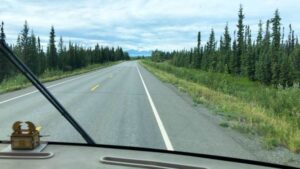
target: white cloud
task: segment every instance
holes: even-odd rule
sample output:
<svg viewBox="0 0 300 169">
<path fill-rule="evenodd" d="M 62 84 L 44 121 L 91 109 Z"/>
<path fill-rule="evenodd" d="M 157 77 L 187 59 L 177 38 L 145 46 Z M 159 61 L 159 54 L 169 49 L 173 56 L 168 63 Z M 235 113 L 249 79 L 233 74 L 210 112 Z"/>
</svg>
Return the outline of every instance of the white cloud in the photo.
<svg viewBox="0 0 300 169">
<path fill-rule="evenodd" d="M 65 1 L 55 0 L 49 1 L 43 0 L 39 1 L 33 0 L 26 1 L 18 0 L 1 0 L 0 13 L 0 20 L 5 21 L 5 29 L 9 42 L 14 43 L 26 19 L 30 27 L 34 29 L 36 35 L 41 36 L 43 42 L 46 43 L 51 25 L 54 25 L 58 36 L 63 36 L 65 40 L 73 40 L 86 46 L 93 45 L 98 42 L 104 45 L 117 46 L 121 46 L 128 50 L 132 49 L 137 50 L 152 50 L 157 48 L 167 50 L 187 48 L 193 47 L 195 43 L 197 31 L 201 31 L 203 36 L 203 41 L 206 40 L 211 29 L 213 27 L 218 38 L 223 32 L 224 27 L 227 21 L 231 32 L 236 28 L 237 15 L 239 4 L 243 4 L 246 17 L 245 23 L 251 25 L 254 35 L 257 30 L 257 24 L 260 19 L 264 21 L 272 16 L 275 9 L 279 8 L 282 18 L 282 22 L 285 27 L 291 22 L 297 34 L 300 28 L 298 11 L 300 4 L 298 0 L 251 0 L 253 1 L 239 0 L 226 1 L 220 0 L 150 0 L 124 0 L 94 1 L 90 0 L 80 1 L 73 1 L 69 0 Z"/>
</svg>

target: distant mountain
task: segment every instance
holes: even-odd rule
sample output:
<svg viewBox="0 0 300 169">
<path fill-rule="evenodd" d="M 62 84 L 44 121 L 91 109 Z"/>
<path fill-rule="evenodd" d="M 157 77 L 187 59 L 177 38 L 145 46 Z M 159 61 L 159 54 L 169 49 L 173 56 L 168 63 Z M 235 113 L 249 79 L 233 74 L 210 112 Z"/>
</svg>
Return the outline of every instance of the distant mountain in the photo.
<svg viewBox="0 0 300 169">
<path fill-rule="evenodd" d="M 146 51 L 132 50 L 125 50 L 129 53 L 130 57 L 144 56 L 147 57 L 151 56 L 151 51 Z"/>
</svg>

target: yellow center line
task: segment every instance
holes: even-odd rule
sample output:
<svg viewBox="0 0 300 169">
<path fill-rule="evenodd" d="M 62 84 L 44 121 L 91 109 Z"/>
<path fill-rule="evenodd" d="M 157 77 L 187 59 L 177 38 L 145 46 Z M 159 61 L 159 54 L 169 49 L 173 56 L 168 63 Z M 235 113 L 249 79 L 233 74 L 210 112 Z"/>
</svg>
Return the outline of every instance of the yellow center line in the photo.
<svg viewBox="0 0 300 169">
<path fill-rule="evenodd" d="M 92 92 L 96 90 L 100 85 L 98 84 L 96 85 L 92 88 L 91 89 Z"/>
</svg>

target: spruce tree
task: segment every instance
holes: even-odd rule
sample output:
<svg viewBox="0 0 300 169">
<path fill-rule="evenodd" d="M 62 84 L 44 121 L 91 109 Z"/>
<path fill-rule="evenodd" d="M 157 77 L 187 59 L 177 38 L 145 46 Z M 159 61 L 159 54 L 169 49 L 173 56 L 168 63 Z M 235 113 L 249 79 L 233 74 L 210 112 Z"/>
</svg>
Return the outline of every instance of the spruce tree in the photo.
<svg viewBox="0 0 300 169">
<path fill-rule="evenodd" d="M 241 58 L 243 53 L 244 45 L 244 26 L 243 21 L 244 19 L 243 8 L 241 4 L 240 7 L 238 17 L 238 22 L 237 29 L 238 27 L 237 36 L 237 48 L 236 59 L 235 57 L 233 68 L 234 66 L 234 70 L 233 70 L 235 74 L 240 74 L 241 72 Z"/>
<path fill-rule="evenodd" d="M 214 71 L 216 70 L 217 62 L 217 56 L 215 55 L 216 43 L 215 38 L 215 34 L 213 29 L 211 29 L 211 32 L 209 36 L 209 41 L 207 43 L 207 54 L 206 52 L 207 58 L 207 60 L 208 64 L 207 62 L 208 68 L 209 70 Z"/>
<path fill-rule="evenodd" d="M 36 38 L 32 30 L 31 36 L 29 38 L 29 47 L 28 51 L 27 66 L 31 69 L 34 74 L 39 74 L 39 69 L 40 69 L 38 53 L 37 49 L 37 45 Z"/>
<path fill-rule="evenodd" d="M 196 56 L 195 61 L 195 66 L 196 68 L 200 68 L 201 66 L 202 55 L 201 54 L 201 33 L 199 30 L 197 38 L 197 47 L 195 51 L 196 51 L 195 54 L 195 58 Z"/>
<path fill-rule="evenodd" d="M 283 57 L 283 59 L 280 66 L 280 75 L 279 82 L 282 86 L 286 87 L 290 87 L 294 85 L 293 84 L 295 80 L 295 69 L 294 62 L 292 57 L 285 54 Z"/>
<path fill-rule="evenodd" d="M 121 52 L 120 56 L 121 54 L 120 60 L 125 60 L 128 59 L 124 57 L 124 52 L 121 46 L 120 48 L 120 54 Z"/>
<path fill-rule="evenodd" d="M 1 25 L 0 36 L 0 40 L 3 40 L 3 42 L 6 38 L 6 36 L 4 32 L 4 23 L 2 20 Z"/>
<path fill-rule="evenodd" d="M 62 36 L 60 36 L 58 44 L 58 66 L 60 70 L 64 70 L 64 66 L 66 63 L 64 62 L 66 62 L 65 58 L 66 60 L 64 52 L 64 47 L 63 40 Z"/>
<path fill-rule="evenodd" d="M 39 74 L 45 73 L 44 72 L 46 69 L 46 57 L 44 52 L 42 48 L 41 42 L 39 37 L 37 37 L 37 46 L 38 50 L 37 48 L 39 60 L 39 62 L 40 67 Z"/>
<path fill-rule="evenodd" d="M 201 32 L 199 30 L 197 37 L 197 48 L 200 49 L 201 41 Z"/>
<path fill-rule="evenodd" d="M 224 66 L 225 71 L 229 73 L 230 68 L 228 67 L 230 67 L 230 63 L 231 49 L 231 39 L 228 27 L 228 22 L 225 27 L 224 36 L 223 34 L 224 38 L 223 46 L 224 62 L 225 65 Z"/>
<path fill-rule="evenodd" d="M 285 29 L 285 27 L 282 27 L 281 41 L 281 50 L 284 50 L 284 44 L 285 46 L 284 42 L 285 34 L 284 35 Z"/>
<path fill-rule="evenodd" d="M 103 61 L 101 57 L 101 53 L 100 48 L 98 42 L 95 47 L 95 62 L 98 63 L 102 63 Z"/>
<path fill-rule="evenodd" d="M 75 52 L 75 48 L 71 41 L 69 41 L 68 54 L 70 56 L 68 56 L 70 60 L 69 59 L 69 64 L 70 70 L 72 70 L 76 68 L 76 63 Z"/>
<path fill-rule="evenodd" d="M 280 23 L 281 19 L 279 15 L 279 11 L 277 10 L 276 9 L 274 16 L 271 21 L 272 23 L 272 48 L 271 52 L 272 58 L 271 57 L 272 67 L 272 84 L 276 85 L 279 83 L 280 67 L 280 52 L 281 44 L 280 46 L 281 37 L 280 33 L 281 35 L 280 29 L 281 25 Z"/>
<path fill-rule="evenodd" d="M 6 61 L 7 61 L 2 53 L 0 51 L 0 82 L 4 79 L 7 72 Z M 4 23 L 3 20 L 1 24 L 0 35 L 0 41 L 5 41 L 6 35 L 5 37 L 4 28 Z"/>
<path fill-rule="evenodd" d="M 286 48 L 287 55 L 290 55 L 294 49 L 295 47 L 295 43 L 294 30 L 292 28 L 291 23 L 289 26 L 289 32 L 288 39 L 287 43 Z"/>
<path fill-rule="evenodd" d="M 47 55 L 48 59 L 48 64 L 50 69 L 57 69 L 58 67 L 58 63 L 57 52 L 55 42 L 55 31 L 53 26 L 52 25 L 50 33 L 50 37 L 48 47 L 48 51 Z"/>
<path fill-rule="evenodd" d="M 265 35 L 263 44 L 263 48 L 264 50 L 262 54 L 263 56 L 263 82 L 268 85 L 271 83 L 272 77 L 272 70 L 271 54 L 271 44 L 270 40 L 271 36 L 269 28 L 270 21 L 268 20 L 267 19 Z"/>
<path fill-rule="evenodd" d="M 236 37 L 236 33 L 234 30 L 234 38 L 232 46 L 232 52 L 230 62 L 230 70 L 229 70 L 232 74 L 236 74 L 236 68 L 237 52 L 237 46 Z"/>
<path fill-rule="evenodd" d="M 255 80 L 255 67 L 256 57 L 255 52 L 253 48 L 254 48 L 254 45 L 252 44 L 251 31 L 249 25 L 248 27 L 248 34 L 247 41 L 248 39 L 247 44 L 247 66 L 248 64 L 247 69 L 247 75 L 250 80 Z"/>
<path fill-rule="evenodd" d="M 241 75 L 246 76 L 248 75 L 248 62 L 249 58 L 248 60 L 249 55 L 248 48 L 247 40 L 248 36 L 250 29 L 249 31 L 249 26 L 245 26 L 245 30 L 244 39 L 242 52 L 241 59 Z"/>
<path fill-rule="evenodd" d="M 28 64 L 30 60 L 29 45 L 30 47 L 29 41 L 30 43 L 29 32 L 29 27 L 27 21 L 25 21 L 24 27 L 22 31 L 21 30 L 20 39 L 20 44 L 18 44 L 20 47 L 20 55 L 21 59 L 23 59 L 24 63 L 28 65 Z"/>
<path fill-rule="evenodd" d="M 256 60 L 255 67 L 256 67 L 255 72 L 255 79 L 260 80 L 258 81 L 263 81 L 263 76 L 264 78 L 263 71 L 263 59 L 264 61 L 263 54 L 263 33 L 262 22 L 260 19 L 258 26 L 259 27 L 256 41 L 255 54 L 256 55 L 255 60 Z"/>
<path fill-rule="evenodd" d="M 260 19 L 258 26 L 259 28 L 256 41 L 258 46 L 259 45 L 262 43 L 263 37 L 263 33 L 262 22 Z"/>
<path fill-rule="evenodd" d="M 215 71 L 223 73 L 225 70 L 225 62 L 224 41 L 222 35 L 220 38 L 219 44 L 220 43 L 219 47 L 215 53 L 214 56 L 215 54 L 216 60 L 216 66 Z"/>
</svg>

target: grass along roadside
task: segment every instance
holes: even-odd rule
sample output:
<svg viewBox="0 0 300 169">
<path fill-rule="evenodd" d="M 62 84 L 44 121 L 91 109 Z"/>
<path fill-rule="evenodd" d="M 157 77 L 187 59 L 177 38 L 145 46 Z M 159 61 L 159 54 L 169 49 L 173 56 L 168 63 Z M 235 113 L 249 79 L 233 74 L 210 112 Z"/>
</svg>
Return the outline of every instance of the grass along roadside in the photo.
<svg viewBox="0 0 300 169">
<path fill-rule="evenodd" d="M 110 62 L 102 64 L 97 64 L 89 65 L 86 67 L 65 72 L 61 71 L 47 71 L 38 78 L 43 82 L 48 82 L 61 79 L 64 78 L 73 76 L 85 73 L 99 69 L 111 66 L 119 63 L 122 61 L 118 61 L 116 62 Z M 24 75 L 20 74 L 17 75 L 11 78 L 9 78 L 5 80 L 0 83 L 0 94 L 21 89 L 28 87 L 32 85 L 26 78 Z"/>
<path fill-rule="evenodd" d="M 298 113 L 300 109 L 299 106 L 300 91 L 298 88 L 282 89 L 276 89 L 270 88 L 255 82 L 252 82 L 244 78 L 236 77 L 224 74 L 205 72 L 199 70 L 184 68 L 179 68 L 166 63 L 156 63 L 145 60 L 141 62 L 144 67 L 156 76 L 163 81 L 175 85 L 178 89 L 187 93 L 192 97 L 195 102 L 203 104 L 220 112 L 227 120 L 219 125 L 233 128 L 243 132 L 261 136 L 265 147 L 268 148 L 272 148 L 275 146 L 283 146 L 294 152 L 300 153 L 300 128 L 299 124 L 300 118 Z"/>
</svg>

